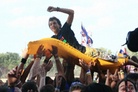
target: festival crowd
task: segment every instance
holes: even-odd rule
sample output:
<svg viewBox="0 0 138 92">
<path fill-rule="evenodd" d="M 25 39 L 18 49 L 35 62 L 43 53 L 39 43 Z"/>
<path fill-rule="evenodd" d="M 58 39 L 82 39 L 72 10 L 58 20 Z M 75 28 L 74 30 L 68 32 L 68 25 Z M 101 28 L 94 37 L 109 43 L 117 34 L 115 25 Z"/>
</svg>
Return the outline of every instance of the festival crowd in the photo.
<svg viewBox="0 0 138 92">
<path fill-rule="evenodd" d="M 119 67 L 113 71 L 113 70 L 109 69 L 105 70 L 102 70 L 100 66 L 100 62 L 97 60 L 96 64 L 91 62 L 87 63 L 82 59 L 77 60 L 73 60 L 71 57 L 61 60 L 58 54 L 58 50 L 56 46 L 52 46 L 52 50 L 47 49 L 42 45 L 40 45 L 35 54 L 34 54 L 32 59 L 28 59 L 30 56 L 28 53 L 28 49 L 24 49 L 22 53 L 22 58 L 19 65 L 14 67 L 13 69 L 8 72 L 7 76 L 7 80 L 8 81 L 4 82 L 0 79 L 0 92 L 138 92 L 138 69 L 137 71 L 138 64 L 138 60 L 135 56 L 131 57 L 127 56 L 123 57 L 129 59 L 129 62 L 125 63 L 124 63 Z M 62 28 L 61 26 L 62 26 L 59 20 L 55 17 L 51 17 L 49 20 L 49 28 L 56 34 L 51 37 L 57 39 L 64 41 L 63 42 L 67 43 L 77 49 L 81 52 L 90 56 L 95 57 L 98 59 L 95 49 L 83 46 L 79 44 L 75 37 L 73 32 L 70 27 L 71 27 L 72 21 L 73 21 L 74 11 L 70 9 L 49 6 L 47 10 L 49 12 L 58 11 L 56 12 L 61 12 L 65 13 L 69 15 L 65 23 Z M 57 71 L 54 76 L 49 76 L 46 74 L 50 71 L 54 64 L 55 64 L 56 69 Z M 75 76 L 75 66 L 79 66 L 81 68 L 79 76 Z M 130 66 L 134 66 L 134 68 L 133 73 L 130 69 Z M 30 61 L 29 65 L 25 63 L 29 60 L 27 59 L 31 60 Z M 51 60 L 51 58 L 54 58 L 54 61 Z M 111 62 L 115 64 L 117 62 Z"/>
</svg>

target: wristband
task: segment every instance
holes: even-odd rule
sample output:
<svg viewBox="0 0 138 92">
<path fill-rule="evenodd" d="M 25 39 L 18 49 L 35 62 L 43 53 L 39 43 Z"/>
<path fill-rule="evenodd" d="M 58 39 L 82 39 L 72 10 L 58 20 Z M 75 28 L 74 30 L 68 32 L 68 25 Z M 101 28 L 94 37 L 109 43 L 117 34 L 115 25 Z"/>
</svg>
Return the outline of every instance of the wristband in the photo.
<svg viewBox="0 0 138 92">
<path fill-rule="evenodd" d="M 40 55 L 36 55 L 36 58 L 40 58 L 40 60 L 42 56 Z"/>
<path fill-rule="evenodd" d="M 88 74 L 91 74 L 90 69 L 88 69 L 86 73 L 86 74 L 90 75 Z"/>
<path fill-rule="evenodd" d="M 58 57 L 54 59 L 56 60 L 56 61 L 60 59 Z"/>
<path fill-rule="evenodd" d="M 56 11 L 59 11 L 60 8 L 58 7 L 57 6 Z"/>
<path fill-rule="evenodd" d="M 26 59 L 24 58 L 23 57 L 21 61 L 24 65 L 26 63 Z"/>
<path fill-rule="evenodd" d="M 60 88 L 58 87 L 55 88 L 56 91 L 60 91 Z"/>
<path fill-rule="evenodd" d="M 21 82 L 20 80 L 17 84 L 16 82 L 16 86 L 18 86 Z"/>
</svg>

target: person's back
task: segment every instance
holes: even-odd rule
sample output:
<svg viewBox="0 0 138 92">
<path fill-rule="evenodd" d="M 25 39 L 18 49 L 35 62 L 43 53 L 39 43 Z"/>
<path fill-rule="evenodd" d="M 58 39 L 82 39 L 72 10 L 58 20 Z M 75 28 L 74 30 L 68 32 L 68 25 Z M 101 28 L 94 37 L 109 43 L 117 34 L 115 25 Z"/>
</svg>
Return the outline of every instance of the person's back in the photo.
<svg viewBox="0 0 138 92">
<path fill-rule="evenodd" d="M 91 83 L 91 84 L 87 86 L 83 92 L 113 92 L 111 88 L 108 86 L 104 84 L 100 83 Z"/>
<path fill-rule="evenodd" d="M 40 92 L 55 92 L 55 89 L 53 85 L 49 84 L 48 84 L 44 86 L 40 89 Z"/>
<path fill-rule="evenodd" d="M 22 90 L 21 88 L 22 92 L 26 92 L 30 91 L 34 92 L 38 92 L 38 90 L 35 82 L 31 81 L 29 81 L 27 82 L 22 85 Z"/>
</svg>

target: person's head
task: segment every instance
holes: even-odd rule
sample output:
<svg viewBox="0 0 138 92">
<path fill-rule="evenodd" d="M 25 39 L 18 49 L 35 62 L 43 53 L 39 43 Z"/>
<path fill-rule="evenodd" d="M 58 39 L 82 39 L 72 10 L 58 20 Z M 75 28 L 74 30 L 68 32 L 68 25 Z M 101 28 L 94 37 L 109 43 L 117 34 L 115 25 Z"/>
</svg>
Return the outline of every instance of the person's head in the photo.
<svg viewBox="0 0 138 92">
<path fill-rule="evenodd" d="M 23 91 L 21 92 L 28 92 L 28 90 L 32 90 L 34 92 L 38 92 L 38 89 L 35 82 L 33 81 L 29 81 L 25 82 L 22 86 L 21 90 Z"/>
<path fill-rule="evenodd" d="M 46 76 L 45 79 L 45 83 L 46 85 L 49 84 L 53 85 L 53 79 L 48 76 Z"/>
<path fill-rule="evenodd" d="M 48 24 L 50 29 L 56 34 L 58 34 L 59 30 L 60 30 L 62 25 L 61 24 L 60 20 L 58 18 L 54 17 L 50 17 L 49 20 Z"/>
<path fill-rule="evenodd" d="M 120 81 L 118 83 L 116 87 L 116 92 L 136 92 L 136 88 L 134 83 L 130 80 L 126 78 L 125 78 Z"/>
<path fill-rule="evenodd" d="M 70 87 L 69 92 L 81 92 L 85 86 L 81 83 L 79 82 L 73 82 Z"/>
<path fill-rule="evenodd" d="M 48 84 L 44 86 L 40 89 L 40 92 L 55 92 L 55 89 L 53 85 L 49 84 Z"/>
<path fill-rule="evenodd" d="M 0 92 L 9 92 L 10 91 L 8 87 L 4 85 L 1 85 L 0 88 Z"/>
<path fill-rule="evenodd" d="M 126 78 L 132 80 L 135 84 L 138 91 L 138 73 L 129 73 L 126 77 Z"/>
<path fill-rule="evenodd" d="M 111 89 L 112 88 L 104 84 L 100 83 L 92 83 L 87 86 L 86 87 L 84 91 L 85 92 L 113 92 L 113 90 Z"/>
</svg>

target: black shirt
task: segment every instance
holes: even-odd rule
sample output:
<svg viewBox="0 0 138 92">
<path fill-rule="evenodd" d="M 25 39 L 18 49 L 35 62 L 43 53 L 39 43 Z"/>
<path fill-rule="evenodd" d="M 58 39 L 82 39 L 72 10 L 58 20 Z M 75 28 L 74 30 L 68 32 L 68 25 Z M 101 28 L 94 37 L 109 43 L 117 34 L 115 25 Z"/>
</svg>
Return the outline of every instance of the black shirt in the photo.
<svg viewBox="0 0 138 92">
<path fill-rule="evenodd" d="M 70 25 L 66 22 L 63 26 L 58 34 L 59 35 L 53 35 L 52 38 L 55 38 L 63 41 L 64 42 L 69 43 L 69 45 L 70 45 L 77 49 L 83 53 L 86 51 L 86 48 L 80 44 L 78 42 L 73 31 L 71 29 L 71 25 Z"/>
</svg>

